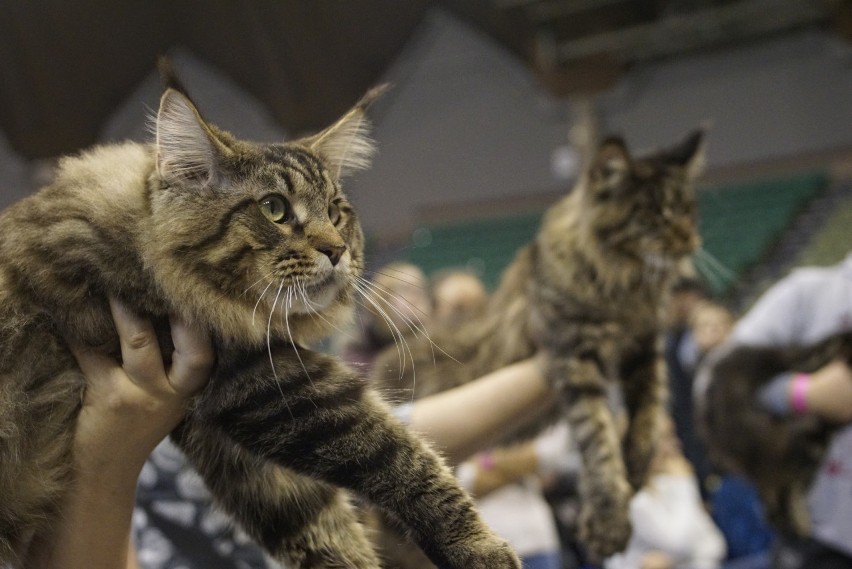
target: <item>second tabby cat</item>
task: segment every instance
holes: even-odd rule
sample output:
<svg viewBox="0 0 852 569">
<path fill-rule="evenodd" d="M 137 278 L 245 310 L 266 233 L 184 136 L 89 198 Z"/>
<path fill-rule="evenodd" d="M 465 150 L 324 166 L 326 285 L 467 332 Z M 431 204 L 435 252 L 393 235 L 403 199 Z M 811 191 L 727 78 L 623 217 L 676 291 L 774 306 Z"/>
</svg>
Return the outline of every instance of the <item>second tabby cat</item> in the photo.
<svg viewBox="0 0 852 569">
<path fill-rule="evenodd" d="M 451 331 L 438 331 L 430 338 L 411 343 L 411 358 L 394 348 L 384 353 L 376 363 L 374 376 L 383 388 L 403 400 L 443 390 L 539 352 L 546 356 L 546 378 L 562 397 L 559 413 L 567 417 L 583 457 L 581 537 L 591 554 L 600 560 L 623 549 L 631 533 L 627 507 L 633 490 L 644 482 L 665 397 L 665 373 L 661 350 L 662 319 L 672 279 L 676 276 L 678 263 L 699 245 L 693 184 L 702 163 L 702 134 L 697 132 L 675 147 L 643 158 L 633 158 L 622 140 L 613 138 L 602 143 L 583 178 L 571 193 L 548 210 L 535 240 L 521 250 L 506 271 L 484 315 Z M 622 442 L 608 398 L 613 388 L 621 389 L 629 418 L 622 459 Z"/>
</svg>

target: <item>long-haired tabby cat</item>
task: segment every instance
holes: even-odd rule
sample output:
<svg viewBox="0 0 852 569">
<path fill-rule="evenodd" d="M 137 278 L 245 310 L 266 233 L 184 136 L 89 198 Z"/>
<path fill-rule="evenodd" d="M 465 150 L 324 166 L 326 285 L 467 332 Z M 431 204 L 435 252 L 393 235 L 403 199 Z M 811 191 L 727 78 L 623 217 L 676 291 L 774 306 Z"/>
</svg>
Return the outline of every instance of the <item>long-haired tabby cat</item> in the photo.
<svg viewBox="0 0 852 569">
<path fill-rule="evenodd" d="M 507 269 L 484 314 L 449 333 L 445 331 L 411 344 L 411 353 L 388 350 L 376 363 L 374 377 L 381 387 L 401 398 L 420 397 L 472 379 L 541 351 L 547 355 L 546 378 L 562 396 L 561 414 L 567 417 L 580 448 L 585 466 L 581 480 L 582 504 L 581 536 L 591 554 L 600 559 L 623 549 L 629 537 L 628 502 L 632 494 L 622 454 L 620 438 L 608 400 L 608 390 L 620 385 L 631 422 L 625 440 L 626 463 L 633 488 L 640 486 L 645 477 L 665 394 L 665 375 L 661 351 L 662 313 L 677 263 L 697 247 L 696 206 L 692 184 L 703 159 L 700 131 L 673 148 L 641 159 L 632 159 L 623 141 L 614 137 L 601 143 L 586 173 L 571 193 L 548 210 L 536 239 L 520 251 Z"/>
<path fill-rule="evenodd" d="M 839 358 L 852 366 L 852 332 L 844 332 L 827 338 L 813 345 L 794 347 L 761 347 L 741 345 L 733 346 L 713 355 L 702 373 L 706 373 L 707 388 L 699 411 L 700 425 L 712 457 L 722 466 L 744 475 L 754 483 L 774 527 L 791 535 L 808 535 L 811 522 L 806 502 L 808 489 L 821 464 L 831 438 L 838 426 L 813 415 L 786 417 L 775 416 L 760 405 L 756 394 L 760 388 L 779 374 L 789 372 L 811 372 Z"/>
<path fill-rule="evenodd" d="M 366 137 L 365 108 L 376 97 L 373 91 L 324 132 L 288 143 L 256 144 L 238 139 L 203 120 L 184 90 L 168 75 L 155 123 L 156 143 L 103 146 L 63 160 L 51 185 L 7 209 L 0 218 L 0 565 L 18 566 L 32 537 L 48 530 L 57 503 L 72 483 L 72 438 L 86 383 L 65 341 L 101 347 L 117 358 L 120 353 L 107 302 L 108 294 L 165 326 L 170 312 L 212 331 L 218 362 L 207 387 L 193 400 L 186 417 L 172 435 L 224 509 L 286 567 L 377 569 L 379 565 L 342 487 L 363 496 L 401 523 L 439 566 L 458 569 L 518 568 L 513 551 L 483 525 L 471 502 L 433 452 L 406 431 L 362 378 L 332 357 L 304 348 L 347 319 L 363 264 L 363 237 L 355 212 L 340 189 L 341 175 L 366 165 L 373 147 Z"/>
</svg>

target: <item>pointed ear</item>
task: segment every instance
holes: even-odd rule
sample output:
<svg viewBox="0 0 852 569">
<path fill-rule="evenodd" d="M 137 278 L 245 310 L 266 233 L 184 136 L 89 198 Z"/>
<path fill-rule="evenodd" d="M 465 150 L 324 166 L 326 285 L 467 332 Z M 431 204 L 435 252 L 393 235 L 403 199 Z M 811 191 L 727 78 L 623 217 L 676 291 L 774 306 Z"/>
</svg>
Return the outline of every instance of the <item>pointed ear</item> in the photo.
<svg viewBox="0 0 852 569">
<path fill-rule="evenodd" d="M 705 164 L 705 145 L 704 141 L 705 133 L 705 128 L 699 128 L 692 132 L 684 139 L 674 146 L 661 151 L 650 157 L 667 165 L 683 168 L 687 178 L 693 179 L 700 175 L 704 168 Z"/>
<path fill-rule="evenodd" d="M 369 137 L 370 125 L 365 114 L 368 107 L 388 89 L 388 85 L 382 85 L 371 90 L 351 109 L 332 125 L 316 135 L 304 139 L 300 142 L 320 156 L 325 159 L 333 175 L 338 179 L 355 171 L 367 168 L 375 151 L 374 143 Z"/>
<path fill-rule="evenodd" d="M 161 97 L 160 105 L 156 120 L 156 133 L 157 167 L 159 175 L 166 180 L 178 181 L 204 187 L 213 183 L 217 176 L 217 167 L 219 152 L 215 137 L 199 114 L 194 104 L 183 94 L 172 88 L 168 88 Z"/>
<path fill-rule="evenodd" d="M 592 181 L 610 187 L 614 186 L 623 181 L 630 168 L 630 157 L 626 146 L 622 138 L 612 137 L 603 141 L 600 145 L 591 164 L 590 175 Z"/>
<path fill-rule="evenodd" d="M 700 175 L 705 166 L 705 150 L 706 146 L 705 139 L 705 132 L 703 128 L 693 132 L 682 142 L 676 147 L 670 151 L 670 156 L 674 162 L 684 167 L 688 177 L 694 178 Z"/>
</svg>

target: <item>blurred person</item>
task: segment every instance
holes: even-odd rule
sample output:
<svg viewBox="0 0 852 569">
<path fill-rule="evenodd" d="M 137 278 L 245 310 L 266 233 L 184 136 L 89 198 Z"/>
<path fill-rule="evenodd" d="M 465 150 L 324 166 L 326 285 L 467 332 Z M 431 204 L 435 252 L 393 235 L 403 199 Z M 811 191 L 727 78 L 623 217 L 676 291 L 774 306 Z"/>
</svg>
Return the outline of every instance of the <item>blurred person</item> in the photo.
<svg viewBox="0 0 852 569">
<path fill-rule="evenodd" d="M 430 295 L 432 310 L 431 316 L 435 326 L 455 327 L 469 318 L 477 315 L 483 311 L 488 299 L 488 292 L 483 282 L 474 272 L 462 269 L 448 269 L 437 273 L 432 276 L 430 283 Z"/>
<path fill-rule="evenodd" d="M 545 431 L 534 440 L 498 448 L 480 453 L 457 467 L 457 475 L 462 484 L 474 497 L 481 516 L 490 527 L 513 546 L 521 559 L 524 569 L 561 569 L 561 543 L 554 513 L 544 496 L 542 486 L 543 480 L 569 470 L 579 472 L 580 459 L 578 452 L 570 447 L 570 437 L 568 425 L 562 422 Z"/>
<path fill-rule="evenodd" d="M 677 436 L 681 443 L 683 452 L 694 468 L 703 493 L 705 489 L 703 484 L 710 471 L 710 466 L 706 457 L 706 452 L 696 427 L 693 400 L 694 366 L 697 359 L 697 349 L 693 330 L 690 322 L 695 309 L 710 298 L 707 289 L 699 280 L 689 277 L 681 277 L 673 286 L 671 299 L 667 310 L 664 353 L 668 377 L 669 395 L 669 409 L 674 422 Z"/>
<path fill-rule="evenodd" d="M 724 536 L 727 551 L 726 558 L 726 567 L 740 567 L 744 569 L 768 568 L 768 552 L 774 536 L 769 526 L 758 495 L 751 482 L 736 474 L 722 470 L 707 458 L 704 464 L 706 471 L 702 481 L 702 488 L 713 520 Z M 702 300 L 696 304 L 689 318 L 689 327 L 694 349 L 687 353 L 682 352 L 685 366 L 693 374 L 707 354 L 725 342 L 732 332 L 735 321 L 734 314 L 724 306 L 711 300 Z M 705 444 L 699 440 L 702 456 L 707 456 Z"/>
<path fill-rule="evenodd" d="M 773 567 L 780 569 L 801 569 L 808 568 L 831 569 L 852 567 L 852 425 L 852 372 L 847 361 L 835 360 L 807 375 L 792 369 L 778 376 L 758 391 L 756 404 L 781 417 L 810 416 L 841 426 L 835 433 L 808 491 L 807 500 L 810 528 L 806 536 L 795 536 L 785 532 L 780 533 L 773 557 Z M 707 391 L 715 369 L 724 366 L 734 353 L 757 352 L 768 347 L 788 348 L 813 345 L 831 336 L 852 330 L 852 254 L 848 254 L 845 260 L 833 266 L 799 268 L 773 285 L 737 323 L 729 341 L 713 353 L 701 369 L 696 394 L 701 399 Z"/>
<path fill-rule="evenodd" d="M 696 305 L 690 316 L 689 327 L 695 348 L 696 359 L 692 364 L 693 371 L 702 358 L 713 349 L 722 344 L 732 332 L 735 321 L 734 314 L 721 304 L 706 299 Z"/>
</svg>

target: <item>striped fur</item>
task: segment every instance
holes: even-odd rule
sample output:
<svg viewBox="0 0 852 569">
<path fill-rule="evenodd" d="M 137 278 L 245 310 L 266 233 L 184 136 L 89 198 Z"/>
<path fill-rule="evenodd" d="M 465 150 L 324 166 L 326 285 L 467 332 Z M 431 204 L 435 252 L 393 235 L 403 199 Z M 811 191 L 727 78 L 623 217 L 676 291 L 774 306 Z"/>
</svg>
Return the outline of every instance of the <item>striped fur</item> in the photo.
<svg viewBox="0 0 852 569">
<path fill-rule="evenodd" d="M 439 565 L 454 569 L 518 568 L 514 552 L 486 528 L 448 470 L 429 448 L 409 434 L 358 376 L 331 357 L 302 348 L 347 322 L 363 266 L 363 237 L 355 212 L 341 191 L 339 174 L 365 166 L 372 147 L 365 135 L 364 109 L 379 92 L 372 92 L 331 127 L 317 135 L 284 144 L 258 145 L 239 140 L 203 120 L 187 95 L 172 86 L 164 91 L 156 124 L 157 143 L 103 146 L 61 161 L 55 182 L 0 214 L 0 565 L 18 566 L 31 539 L 49 529 L 55 505 L 72 482 L 72 438 L 86 383 L 63 339 L 100 347 L 118 358 L 119 350 L 106 299 L 111 295 L 153 319 L 165 333 L 170 313 L 210 330 L 215 340 L 218 364 L 207 388 L 189 404 L 187 417 L 172 435 L 222 505 L 256 540 L 289 568 L 378 568 L 378 563 L 343 487 L 375 503 L 404 525 Z M 164 353 L 171 353 L 168 335 L 163 333 Z"/>
<path fill-rule="evenodd" d="M 587 173 L 570 194 L 551 207 L 535 240 L 521 250 L 507 269 L 484 315 L 453 330 L 438 330 L 430 338 L 411 343 L 411 357 L 401 358 L 395 348 L 381 355 L 373 372 L 382 388 L 401 398 L 421 397 L 473 379 L 508 364 L 542 351 L 547 359 L 546 378 L 561 393 L 563 405 L 551 411 L 548 422 L 561 415 L 569 421 L 583 457 L 581 536 L 592 556 L 604 558 L 623 549 L 629 537 L 628 504 L 633 488 L 643 484 L 653 446 L 657 421 L 664 408 L 665 384 L 661 350 L 662 312 L 677 262 L 697 247 L 696 214 L 692 184 L 700 158 L 700 134 L 695 134 L 674 149 L 641 159 L 632 159 L 622 141 L 612 138 L 601 145 Z M 614 386 L 622 389 L 630 421 L 622 455 L 621 442 L 607 396 Z M 515 436 L 525 438 L 542 429 L 540 423 Z"/>
</svg>

